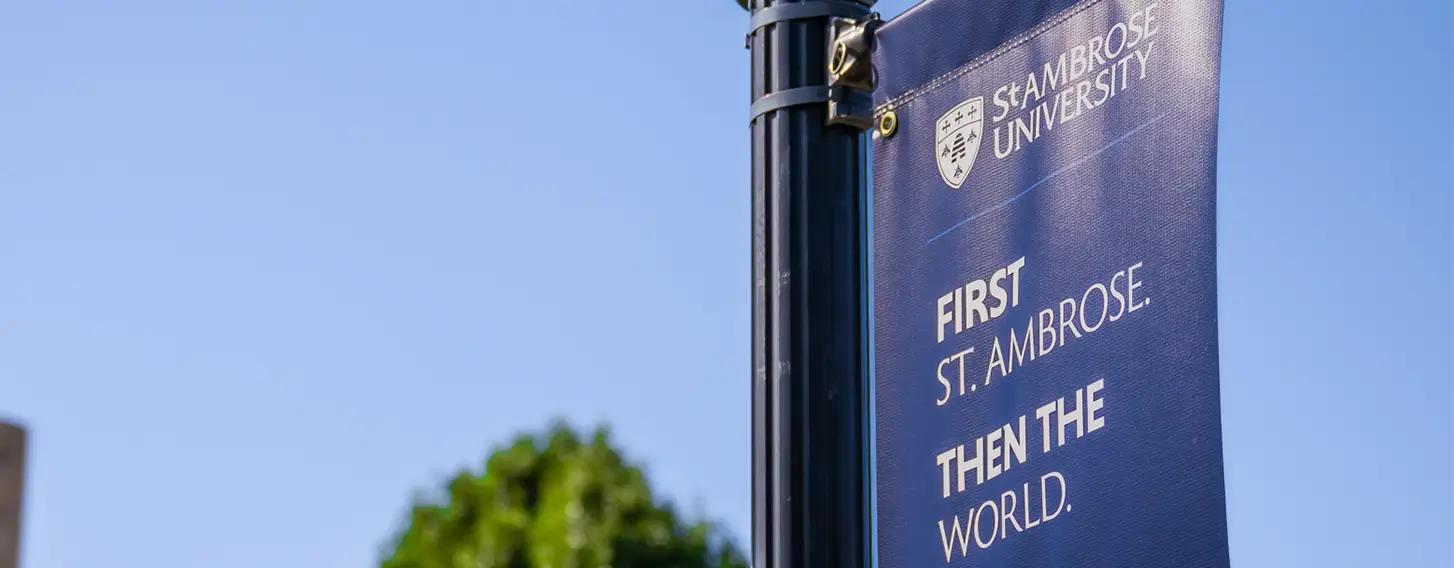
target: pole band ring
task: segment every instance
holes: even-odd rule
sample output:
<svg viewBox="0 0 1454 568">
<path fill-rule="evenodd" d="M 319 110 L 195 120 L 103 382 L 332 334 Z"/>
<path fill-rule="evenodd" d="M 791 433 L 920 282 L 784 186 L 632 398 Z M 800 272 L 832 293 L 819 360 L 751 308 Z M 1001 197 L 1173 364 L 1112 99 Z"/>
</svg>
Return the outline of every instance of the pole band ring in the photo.
<svg viewBox="0 0 1454 568">
<path fill-rule="evenodd" d="M 752 121 L 764 114 L 787 107 L 826 102 L 830 100 L 831 92 L 830 87 L 824 86 L 812 86 L 787 89 L 766 95 L 753 102 L 750 109 Z"/>
<path fill-rule="evenodd" d="M 775 5 L 755 12 L 751 17 L 749 35 L 770 24 L 792 20 L 826 17 L 861 18 L 870 14 L 870 8 L 858 2 L 846 0 L 824 0 Z"/>
</svg>

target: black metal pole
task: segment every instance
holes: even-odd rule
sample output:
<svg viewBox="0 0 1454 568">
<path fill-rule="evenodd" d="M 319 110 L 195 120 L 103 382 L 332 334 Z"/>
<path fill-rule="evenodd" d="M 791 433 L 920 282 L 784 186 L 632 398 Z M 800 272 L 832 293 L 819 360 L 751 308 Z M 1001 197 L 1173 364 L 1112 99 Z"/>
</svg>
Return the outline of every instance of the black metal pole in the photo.
<svg viewBox="0 0 1454 568">
<path fill-rule="evenodd" d="M 752 30 L 747 40 L 752 56 L 753 295 L 753 568 L 844 568 L 865 566 L 865 445 L 867 406 L 864 344 L 865 243 L 863 238 L 866 149 L 864 134 L 871 105 L 871 87 L 853 83 L 848 64 L 868 65 L 861 44 L 835 50 L 836 42 L 873 19 L 868 12 L 873 0 L 769 1 L 753 7 Z"/>
<path fill-rule="evenodd" d="M 26 432 L 20 425 L 0 422 L 0 568 L 18 568 L 19 561 L 26 449 Z"/>
</svg>

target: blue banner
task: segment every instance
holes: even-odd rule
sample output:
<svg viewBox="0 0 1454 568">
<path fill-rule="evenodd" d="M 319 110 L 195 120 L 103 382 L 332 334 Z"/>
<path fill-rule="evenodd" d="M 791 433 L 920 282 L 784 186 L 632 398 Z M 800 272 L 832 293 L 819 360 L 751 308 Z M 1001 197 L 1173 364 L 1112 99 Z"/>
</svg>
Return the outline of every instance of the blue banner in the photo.
<svg viewBox="0 0 1454 568">
<path fill-rule="evenodd" d="M 929 0 L 879 29 L 873 60 L 881 81 L 875 98 L 880 121 L 872 140 L 872 341 L 876 560 L 880 567 L 971 566 L 1166 568 L 1229 566 L 1220 423 L 1215 250 L 1215 166 L 1222 2 L 1213 0 Z"/>
</svg>

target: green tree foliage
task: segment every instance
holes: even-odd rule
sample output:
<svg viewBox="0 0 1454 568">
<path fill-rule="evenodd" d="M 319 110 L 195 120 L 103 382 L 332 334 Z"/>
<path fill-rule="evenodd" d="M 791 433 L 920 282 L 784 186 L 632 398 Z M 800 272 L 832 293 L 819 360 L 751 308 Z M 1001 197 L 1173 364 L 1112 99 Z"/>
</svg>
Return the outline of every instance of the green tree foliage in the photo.
<svg viewBox="0 0 1454 568">
<path fill-rule="evenodd" d="M 385 568 L 746 568 L 742 554 L 704 522 L 685 523 L 669 503 L 657 503 L 641 470 L 626 463 L 610 443 L 607 431 L 598 428 L 587 440 L 565 425 L 557 425 L 544 435 L 522 435 L 506 447 L 496 449 L 480 475 L 467 470 L 456 475 L 448 485 L 447 504 L 421 503 L 414 505 L 408 523 L 381 564 Z"/>
</svg>

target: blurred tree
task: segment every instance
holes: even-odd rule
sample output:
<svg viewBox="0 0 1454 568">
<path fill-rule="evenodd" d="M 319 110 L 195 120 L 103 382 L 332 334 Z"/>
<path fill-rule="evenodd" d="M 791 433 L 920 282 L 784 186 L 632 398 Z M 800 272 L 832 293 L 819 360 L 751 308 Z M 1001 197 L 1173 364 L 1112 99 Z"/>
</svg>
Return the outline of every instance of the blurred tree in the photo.
<svg viewBox="0 0 1454 568">
<path fill-rule="evenodd" d="M 381 565 L 387 568 L 746 568 L 742 554 L 705 522 L 685 523 L 668 503 L 656 503 L 641 470 L 624 463 L 617 450 L 611 447 L 606 429 L 597 429 L 588 443 L 566 425 L 556 425 L 544 436 L 522 435 L 512 444 L 493 452 L 481 476 L 464 470 L 449 483 L 447 504 L 416 503 L 408 523 Z"/>
</svg>

